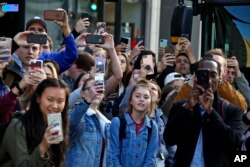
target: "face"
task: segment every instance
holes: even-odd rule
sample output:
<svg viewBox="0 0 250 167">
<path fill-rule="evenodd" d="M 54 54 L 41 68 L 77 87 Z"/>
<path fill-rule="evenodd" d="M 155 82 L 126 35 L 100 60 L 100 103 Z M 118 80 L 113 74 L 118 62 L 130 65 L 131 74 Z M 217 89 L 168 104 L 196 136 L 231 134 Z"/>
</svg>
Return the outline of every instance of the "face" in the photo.
<svg viewBox="0 0 250 167">
<path fill-rule="evenodd" d="M 46 31 L 43 27 L 41 23 L 37 22 L 33 23 L 29 26 L 27 30 L 30 31 L 32 31 L 36 33 L 37 34 L 41 34 L 46 32 Z"/>
<path fill-rule="evenodd" d="M 210 76 L 211 84 L 213 92 L 217 91 L 217 88 L 219 84 L 220 78 L 219 72 L 218 69 L 218 64 L 216 62 L 212 61 L 205 61 L 200 63 L 198 68 L 205 68 L 210 70 Z"/>
<path fill-rule="evenodd" d="M 49 44 L 49 43 L 48 39 L 46 44 L 42 44 L 41 47 L 41 52 L 49 52 L 50 53 L 51 52 Z"/>
<path fill-rule="evenodd" d="M 42 94 L 37 100 L 39 104 L 41 112 L 43 113 L 46 118 L 49 113 L 61 113 L 63 110 L 65 106 L 66 96 L 66 92 L 63 88 L 47 87 Z"/>
<path fill-rule="evenodd" d="M 157 86 L 153 83 L 150 83 L 151 90 L 152 94 L 152 101 L 155 102 L 159 101 L 160 95 L 159 95 Z"/>
<path fill-rule="evenodd" d="M 82 95 L 86 100 L 88 102 L 92 102 L 95 97 L 96 93 L 95 86 L 95 82 L 94 80 L 90 80 L 86 83 L 85 90 L 82 91 Z"/>
<path fill-rule="evenodd" d="M 53 75 L 53 73 L 49 67 L 45 66 L 44 65 L 43 69 L 48 79 L 49 78 L 54 78 Z"/>
<path fill-rule="evenodd" d="M 147 89 L 143 87 L 138 87 L 138 89 L 137 87 L 133 93 L 132 92 L 132 97 L 130 101 L 130 105 L 132 106 L 132 112 L 136 112 L 145 113 L 148 109 L 150 107 L 151 99 L 150 90 Z"/>
<path fill-rule="evenodd" d="M 213 59 L 220 63 L 221 71 L 221 76 L 219 77 L 223 78 L 226 77 L 227 73 L 227 63 L 225 59 L 221 56 L 219 55 L 213 54 Z"/>
<path fill-rule="evenodd" d="M 32 44 L 30 45 L 22 46 L 17 50 L 19 59 L 20 59 L 23 64 L 23 65 L 27 66 L 29 65 L 29 61 L 32 59 L 37 59 L 40 53 L 40 45 L 38 44 Z"/>
<path fill-rule="evenodd" d="M 4 68 L 8 63 L 7 61 L 1 61 L 0 59 L 0 76 L 2 77 L 3 70 Z"/>
<path fill-rule="evenodd" d="M 178 56 L 176 59 L 175 66 L 176 64 L 175 68 L 175 72 L 177 72 L 183 75 L 186 75 L 190 73 L 190 66 L 188 58 L 185 56 Z"/>
<path fill-rule="evenodd" d="M 127 66 L 126 62 L 126 58 L 122 55 L 118 55 L 118 58 L 120 62 L 121 67 L 123 74 L 126 70 L 126 66 Z"/>
<path fill-rule="evenodd" d="M 231 85 L 234 81 L 236 73 L 234 68 L 228 68 L 227 71 L 226 79 Z"/>
<path fill-rule="evenodd" d="M 92 56 L 97 57 L 101 57 L 106 58 L 106 54 L 104 49 L 100 49 L 92 54 L 94 55 Z"/>
</svg>

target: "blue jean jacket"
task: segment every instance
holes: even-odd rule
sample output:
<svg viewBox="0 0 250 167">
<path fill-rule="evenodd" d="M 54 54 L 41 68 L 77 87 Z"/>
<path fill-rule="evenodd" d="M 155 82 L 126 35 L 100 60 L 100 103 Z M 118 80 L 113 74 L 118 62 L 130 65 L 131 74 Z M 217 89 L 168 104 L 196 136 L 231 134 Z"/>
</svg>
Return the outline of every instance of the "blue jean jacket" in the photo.
<svg viewBox="0 0 250 167">
<path fill-rule="evenodd" d="M 86 113 L 89 107 L 86 103 L 82 102 L 76 104 L 74 109 L 70 110 L 69 115 L 70 126 L 69 127 L 70 131 L 69 136 L 69 148 L 67 152 L 66 158 L 66 162 L 65 166 L 70 167 L 99 167 L 100 160 L 102 147 L 102 137 L 101 126 L 98 119 L 96 115 L 88 116 Z M 110 133 L 109 135 L 110 124 L 105 124 L 105 128 L 104 132 L 105 138 L 105 151 L 106 159 L 104 159 L 105 163 L 107 167 L 112 166 L 112 158 L 109 153 L 110 147 L 109 140 L 110 142 Z"/>
<path fill-rule="evenodd" d="M 111 153 L 113 156 L 113 166 L 116 167 L 151 167 L 155 166 L 156 153 L 158 141 L 158 132 L 156 123 L 153 120 L 152 129 L 152 133 L 149 142 L 147 141 L 148 135 L 148 127 L 151 127 L 150 123 L 150 119 L 146 115 L 144 123 L 139 132 L 139 134 L 136 134 L 136 127 L 133 121 L 130 117 L 128 113 L 125 113 L 125 118 L 127 123 L 126 128 L 126 137 L 120 143 L 119 137 L 119 133 L 120 121 L 118 117 L 113 118 L 110 129 L 111 142 L 110 140 L 111 148 Z"/>
</svg>

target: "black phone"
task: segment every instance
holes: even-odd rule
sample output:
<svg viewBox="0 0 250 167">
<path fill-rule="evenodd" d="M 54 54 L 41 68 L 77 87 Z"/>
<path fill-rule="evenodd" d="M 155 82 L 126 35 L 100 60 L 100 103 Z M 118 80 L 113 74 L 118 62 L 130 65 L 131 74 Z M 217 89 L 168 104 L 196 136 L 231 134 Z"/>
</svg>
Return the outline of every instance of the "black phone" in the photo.
<svg viewBox="0 0 250 167">
<path fill-rule="evenodd" d="M 129 40 L 129 38 L 121 37 L 120 43 L 122 43 L 126 45 L 130 44 L 129 43 L 130 38 Z"/>
<path fill-rule="evenodd" d="M 100 35 L 87 35 L 86 40 L 87 43 L 94 44 L 104 44 L 105 41 L 104 36 Z"/>
<path fill-rule="evenodd" d="M 81 13 L 81 19 L 88 18 L 90 19 L 90 14 L 86 12 L 82 12 L 84 13 Z"/>
<path fill-rule="evenodd" d="M 144 36 L 137 36 L 136 39 L 136 44 L 137 44 L 141 41 L 143 41 L 140 45 L 140 46 L 144 46 L 144 40 Z"/>
<path fill-rule="evenodd" d="M 181 34 L 182 39 L 183 38 L 187 38 L 186 39 L 190 40 L 189 37 L 190 37 L 189 34 Z"/>
<path fill-rule="evenodd" d="M 47 35 L 43 34 L 29 34 L 27 37 L 27 43 L 43 44 L 46 44 L 47 42 Z"/>
<path fill-rule="evenodd" d="M 207 69 L 199 68 L 201 69 L 197 69 L 195 75 L 196 73 L 197 80 L 197 84 L 203 87 L 205 91 L 207 88 L 208 90 L 209 85 L 210 71 L 211 70 Z"/>
<path fill-rule="evenodd" d="M 232 58 L 234 55 L 233 51 L 231 49 L 229 52 L 228 50 L 227 57 L 228 58 Z"/>
</svg>

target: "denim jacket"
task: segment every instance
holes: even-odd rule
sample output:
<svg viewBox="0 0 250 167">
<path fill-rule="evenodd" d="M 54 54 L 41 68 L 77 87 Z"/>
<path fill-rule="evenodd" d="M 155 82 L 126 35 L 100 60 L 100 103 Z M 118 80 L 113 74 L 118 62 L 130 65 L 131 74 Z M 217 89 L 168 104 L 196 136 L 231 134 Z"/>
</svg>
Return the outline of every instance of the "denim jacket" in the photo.
<svg viewBox="0 0 250 167">
<path fill-rule="evenodd" d="M 80 104 L 76 104 L 74 109 L 70 110 L 69 115 L 70 126 L 69 127 L 70 131 L 69 136 L 69 148 L 67 152 L 66 159 L 66 165 L 64 166 L 71 167 L 86 167 L 84 166 L 93 167 L 99 167 L 100 159 L 101 155 L 103 135 L 102 134 L 101 125 L 98 119 L 96 114 L 90 114 L 89 110 L 90 110 L 89 106 L 83 102 L 78 103 Z M 112 166 L 112 158 L 110 154 L 109 155 L 110 145 L 109 143 L 110 137 L 109 131 L 110 127 L 110 123 L 106 122 L 104 126 L 105 146 L 105 150 L 103 162 L 103 167 L 107 167 Z M 103 115 L 100 117 L 104 117 Z"/>
<path fill-rule="evenodd" d="M 119 138 L 119 133 L 120 121 L 118 117 L 113 118 L 111 124 L 110 130 L 111 142 L 110 140 L 111 148 L 111 153 L 113 156 L 113 163 L 114 167 L 151 167 L 155 166 L 155 158 L 158 142 L 158 132 L 156 123 L 153 120 L 152 129 L 152 133 L 149 141 L 147 141 L 148 137 L 148 127 L 151 127 L 150 119 L 147 115 L 145 118 L 144 123 L 141 128 L 138 134 L 136 134 L 136 126 L 131 118 L 128 113 L 124 114 L 127 123 L 126 126 L 126 132 L 125 138 L 120 141 Z"/>
</svg>

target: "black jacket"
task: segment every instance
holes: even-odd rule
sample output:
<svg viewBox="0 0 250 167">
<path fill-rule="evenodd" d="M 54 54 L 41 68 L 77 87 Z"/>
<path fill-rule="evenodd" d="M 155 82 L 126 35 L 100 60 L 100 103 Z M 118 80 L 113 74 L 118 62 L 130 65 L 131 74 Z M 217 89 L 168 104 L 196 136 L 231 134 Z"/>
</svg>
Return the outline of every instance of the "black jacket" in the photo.
<svg viewBox="0 0 250 167">
<path fill-rule="evenodd" d="M 170 112 L 169 120 L 165 129 L 164 134 L 164 139 L 167 145 L 177 145 L 177 151 L 175 157 L 175 167 L 189 167 L 191 163 L 195 151 L 196 145 L 200 132 L 202 126 L 203 144 L 203 152 L 204 162 L 206 167 L 231 167 L 234 159 L 235 151 L 239 148 L 241 141 L 241 136 L 245 130 L 245 126 L 242 121 L 242 117 L 243 113 L 239 108 L 229 103 L 228 107 L 224 107 L 224 114 L 222 114 L 222 100 L 218 96 L 216 92 L 213 107 L 214 109 L 210 115 L 206 113 L 201 117 L 199 103 L 194 106 L 192 111 L 186 110 L 183 106 L 184 102 L 178 102 L 174 104 Z"/>
</svg>

